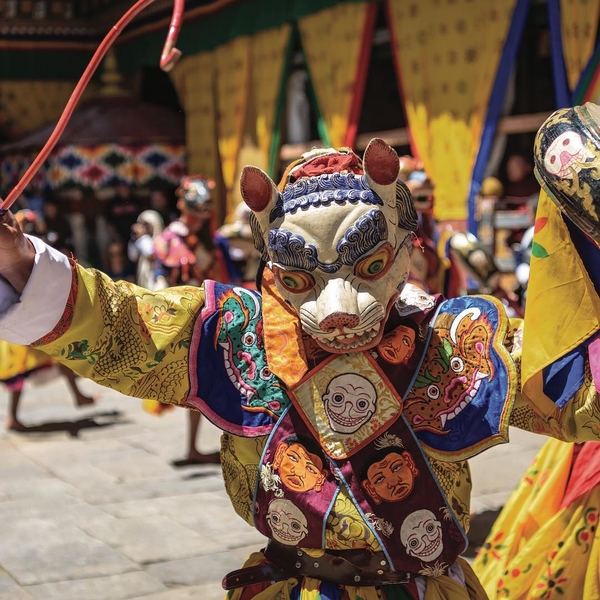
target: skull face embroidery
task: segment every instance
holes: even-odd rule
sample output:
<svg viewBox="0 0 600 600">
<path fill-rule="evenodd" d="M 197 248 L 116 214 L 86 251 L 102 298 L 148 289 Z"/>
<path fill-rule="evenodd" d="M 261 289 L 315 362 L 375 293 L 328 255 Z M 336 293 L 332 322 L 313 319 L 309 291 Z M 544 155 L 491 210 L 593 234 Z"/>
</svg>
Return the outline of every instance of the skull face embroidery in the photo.
<svg viewBox="0 0 600 600">
<path fill-rule="evenodd" d="M 270 502 L 266 518 L 267 522 L 271 530 L 274 539 L 283 544 L 288 545 L 296 545 L 308 534 L 307 520 L 304 514 L 288 500 L 284 499 L 277 499 Z"/>
<path fill-rule="evenodd" d="M 544 161 L 544 166 L 550 174 L 560 177 L 562 179 L 573 179 L 573 172 L 579 172 L 587 158 L 593 158 L 594 156 L 585 146 L 579 134 L 574 131 L 565 131 L 555 139 L 548 148 Z"/>
<path fill-rule="evenodd" d="M 326 392 L 322 397 L 326 414 L 331 428 L 334 432 L 346 434 L 353 433 L 370 420 L 376 409 L 377 395 L 375 388 L 369 380 L 362 376 L 348 373 L 334 377 L 329 383 Z"/>
<path fill-rule="evenodd" d="M 400 539 L 406 550 L 409 555 L 414 556 L 426 562 L 430 562 L 439 557 L 443 550 L 442 531 L 441 523 L 436 518 L 432 512 L 425 509 L 412 512 L 403 522 L 400 533 Z"/>
</svg>

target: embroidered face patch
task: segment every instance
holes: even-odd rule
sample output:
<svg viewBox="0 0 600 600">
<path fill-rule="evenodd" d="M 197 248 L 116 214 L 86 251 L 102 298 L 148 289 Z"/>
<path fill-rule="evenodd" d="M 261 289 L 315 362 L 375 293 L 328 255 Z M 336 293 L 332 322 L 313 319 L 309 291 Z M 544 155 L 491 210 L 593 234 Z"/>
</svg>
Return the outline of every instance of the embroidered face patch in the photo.
<svg viewBox="0 0 600 600">
<path fill-rule="evenodd" d="M 402 364 L 407 364 L 414 353 L 416 346 L 417 331 L 416 326 L 401 325 L 392 331 L 384 335 L 380 343 L 377 347 L 377 351 L 386 362 L 397 365 Z"/>
<path fill-rule="evenodd" d="M 449 453 L 456 457 L 480 450 L 507 437 L 509 406 L 508 400 L 514 398 L 514 379 L 507 374 L 515 369 L 512 359 L 503 345 L 506 319 L 492 300 L 478 297 L 468 297 L 468 299 L 457 298 L 443 303 L 433 325 L 433 332 L 421 368 L 405 401 L 404 414 L 420 441 L 428 446 L 430 454 L 437 457 Z"/>
<path fill-rule="evenodd" d="M 307 534 L 308 529 L 306 516 L 290 500 L 284 499 L 275 499 L 269 505 L 266 518 L 269 528 L 274 539 L 283 544 L 288 545 L 298 545 Z"/>
<path fill-rule="evenodd" d="M 281 384 L 269 368 L 264 348 L 263 324 L 258 296 L 253 292 L 237 287 L 226 291 L 219 300 L 219 317 L 215 337 L 215 347 L 221 347 L 224 363 L 229 379 L 245 401 L 241 407 L 247 411 L 265 412 L 277 418 L 281 415 L 285 405 L 281 400 L 283 395 L 279 391 Z"/>
<path fill-rule="evenodd" d="M 391 445 L 380 449 L 372 455 L 367 463 L 363 468 L 363 472 L 361 476 L 361 484 L 364 490 L 375 504 L 380 504 L 384 502 L 399 502 L 410 495 L 414 487 L 415 480 L 420 472 L 411 453 L 402 446 L 396 445 Z"/>
<path fill-rule="evenodd" d="M 409 515 L 404 521 L 401 527 L 400 534 L 400 539 L 408 554 L 420 559 L 425 562 L 431 562 L 440 556 L 444 548 L 441 522 L 437 519 L 433 512 L 426 510 L 417 510 Z"/>
<path fill-rule="evenodd" d="M 296 387 L 293 392 L 293 397 L 303 419 L 329 455 L 334 458 L 344 458 L 355 452 L 367 443 L 385 426 L 397 419 L 401 412 L 401 401 L 379 368 L 367 353 L 341 355 L 323 363 L 318 369 L 311 372 L 311 376 Z"/>
<path fill-rule="evenodd" d="M 278 476 L 284 487 L 297 492 L 304 492 L 312 490 L 320 492 L 327 477 L 327 472 L 324 466 L 324 459 L 317 453 L 311 453 L 301 439 L 295 438 L 282 440 L 277 447 L 273 464 L 273 470 Z"/>
</svg>

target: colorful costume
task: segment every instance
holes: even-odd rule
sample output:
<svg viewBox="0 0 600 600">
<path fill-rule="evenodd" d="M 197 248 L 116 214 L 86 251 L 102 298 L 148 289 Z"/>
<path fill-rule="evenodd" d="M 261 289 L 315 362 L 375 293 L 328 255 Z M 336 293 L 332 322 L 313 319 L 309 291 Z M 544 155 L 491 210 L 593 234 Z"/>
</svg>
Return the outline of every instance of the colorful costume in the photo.
<svg viewBox="0 0 600 600">
<path fill-rule="evenodd" d="M 11 390 L 18 391 L 22 390 L 26 377 L 42 368 L 46 368 L 54 364 L 53 359 L 44 353 L 29 347 L 16 345 L 0 340 L 0 383 L 4 384 Z"/>
<path fill-rule="evenodd" d="M 586 348 L 598 331 L 598 319 L 577 296 L 579 310 L 587 312 L 576 344 L 553 344 L 554 362 L 585 344 L 567 382 L 558 377 L 549 382 L 541 368 L 521 364 L 523 322 L 508 319 L 501 303 L 491 297 L 475 296 L 442 300 L 406 284 L 416 215 L 407 189 L 398 179 L 398 156 L 382 140 L 372 140 L 362 161 L 350 151 L 316 150 L 288 168 L 281 190 L 258 168 L 245 167 L 241 181 L 242 196 L 253 212 L 252 225 L 256 244 L 266 264 L 261 293 L 207 280 L 202 287 L 180 287 L 154 293 L 74 265 L 69 292 L 65 264 L 38 243 L 38 264 L 27 286 L 36 287 L 43 276 L 64 309 L 59 319 L 56 306 L 48 306 L 47 329 L 39 322 L 15 333 L 18 319 L 30 311 L 28 288 L 13 311 L 0 320 L 0 335 L 29 339 L 83 375 L 129 395 L 196 408 L 223 430 L 221 459 L 226 488 L 237 513 L 271 540 L 265 551 L 251 556 L 245 568 L 225 577 L 232 598 L 358 598 L 482 599 L 486 596 L 469 566 L 460 556 L 466 547 L 471 483 L 467 459 L 486 448 L 507 441 L 509 424 L 569 440 L 600 439 L 597 394 L 590 380 Z M 527 370 L 534 396 L 519 393 L 519 376 Z M 543 206 L 561 221 L 557 208 L 548 200 Z"/>
<path fill-rule="evenodd" d="M 557 597 L 593 600 L 600 597 L 600 543 L 598 529 L 600 514 L 600 443 L 568 444 L 551 438 L 546 442 L 521 480 L 494 525 L 473 565 L 490 598 L 507 598 L 513 600 L 526 600 L 532 598 L 548 599 Z"/>
<path fill-rule="evenodd" d="M 198 285 L 208 277 L 218 277 L 225 274 L 225 261 L 220 238 L 215 236 L 213 227 L 214 211 L 210 190 L 214 188 L 214 182 L 198 175 L 191 175 L 183 178 L 176 192 L 178 199 L 178 207 L 182 213 L 182 217 L 172 222 L 153 240 L 154 252 L 158 265 L 158 274 L 169 286 L 184 285 Z"/>
</svg>

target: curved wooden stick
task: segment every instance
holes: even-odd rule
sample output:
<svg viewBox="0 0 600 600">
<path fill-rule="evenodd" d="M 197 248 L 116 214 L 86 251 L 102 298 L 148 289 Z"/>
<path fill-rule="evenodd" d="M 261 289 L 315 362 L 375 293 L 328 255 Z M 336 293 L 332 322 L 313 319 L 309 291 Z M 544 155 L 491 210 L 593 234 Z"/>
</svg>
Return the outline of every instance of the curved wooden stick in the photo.
<svg viewBox="0 0 600 600">
<path fill-rule="evenodd" d="M 156 0 L 138 0 L 113 27 L 105 37 L 97 49 L 76 86 L 57 124 L 50 137 L 16 186 L 0 204 L 0 218 L 22 193 L 56 145 L 66 126 L 84 90 L 110 47 L 128 24 L 143 10 Z M 173 9 L 169 30 L 160 58 L 160 67 L 165 71 L 170 71 L 182 54 L 175 46 L 181 26 L 184 7 L 184 0 L 174 0 Z"/>
</svg>

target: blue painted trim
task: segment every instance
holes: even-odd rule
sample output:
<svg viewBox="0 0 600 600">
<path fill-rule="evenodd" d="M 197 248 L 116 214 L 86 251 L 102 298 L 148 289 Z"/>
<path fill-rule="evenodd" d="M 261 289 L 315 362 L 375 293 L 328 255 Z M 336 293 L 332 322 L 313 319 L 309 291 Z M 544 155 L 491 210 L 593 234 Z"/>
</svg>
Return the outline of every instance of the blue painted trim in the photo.
<svg viewBox="0 0 600 600">
<path fill-rule="evenodd" d="M 525 23 L 529 10 L 530 0 L 517 0 L 506 39 L 504 45 L 493 87 L 491 93 L 479 148 L 472 175 L 468 199 L 468 231 L 477 236 L 476 205 L 476 198 L 480 190 L 483 177 L 494 139 L 499 118 L 504 101 L 509 78 L 517 55 Z"/>
<path fill-rule="evenodd" d="M 594 50 L 580 76 L 578 82 L 572 95 L 573 104 L 581 104 L 582 99 L 586 95 L 594 77 L 594 71 L 597 69 L 600 62 L 600 37 L 596 43 Z"/>
<path fill-rule="evenodd" d="M 561 19 L 560 0 L 547 0 L 548 12 L 550 40 L 555 94 L 556 109 L 570 107 L 572 103 L 572 99 L 567 80 L 564 58 L 561 29 Z"/>
</svg>

